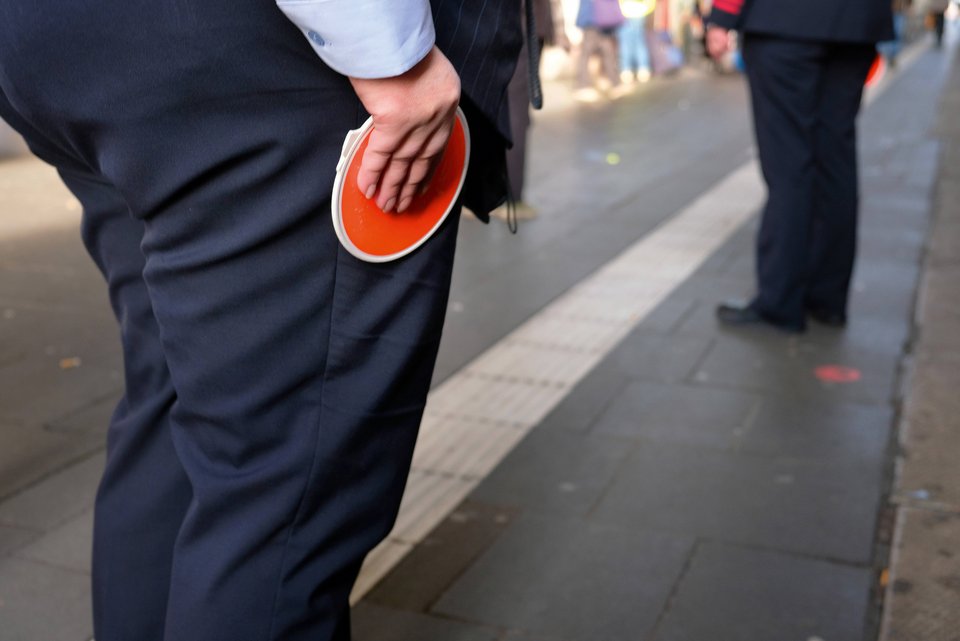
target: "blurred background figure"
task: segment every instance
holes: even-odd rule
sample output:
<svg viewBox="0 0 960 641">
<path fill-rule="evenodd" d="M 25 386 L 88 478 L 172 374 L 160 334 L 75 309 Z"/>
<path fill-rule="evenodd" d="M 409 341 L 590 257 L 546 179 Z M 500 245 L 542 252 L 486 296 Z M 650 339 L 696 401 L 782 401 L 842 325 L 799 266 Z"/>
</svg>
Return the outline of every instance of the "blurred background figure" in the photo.
<svg viewBox="0 0 960 641">
<path fill-rule="evenodd" d="M 893 39 L 879 44 L 878 49 L 891 67 L 896 66 L 897 59 L 902 49 L 906 31 L 906 27 L 912 3 L 912 0 L 894 0 L 892 4 L 894 35 Z"/>
<path fill-rule="evenodd" d="M 525 39 L 515 71 L 508 87 L 508 100 L 514 145 L 507 153 L 507 165 L 511 194 L 510 198 L 518 219 L 532 219 L 538 215 L 537 210 L 524 200 L 528 131 L 531 123 L 530 104 L 530 78 L 529 55 Z M 537 45 L 542 53 L 544 46 L 558 46 L 569 52 L 570 44 L 565 32 L 562 6 L 559 0 L 529 0 L 533 4 Z M 497 218 L 506 220 L 508 208 L 504 204 L 490 213 Z M 525 22 L 525 6 L 521 3 L 521 17 L 525 31 L 530 27 Z"/>
<path fill-rule="evenodd" d="M 683 51 L 676 44 L 682 33 L 683 12 L 678 10 L 680 3 L 675 0 L 657 0 L 650 17 L 651 27 L 647 33 L 652 71 L 654 75 L 668 75 L 679 71 L 684 63 Z"/>
<path fill-rule="evenodd" d="M 945 15 L 950 4 L 950 0 L 926 0 L 925 6 L 926 14 L 926 19 L 928 23 L 928 28 L 933 32 L 935 45 L 938 47 L 942 47 L 945 25 Z"/>
<path fill-rule="evenodd" d="M 621 9 L 625 20 L 617 32 L 618 38 L 621 81 L 626 84 L 631 84 L 635 82 L 647 82 L 651 75 L 649 51 L 647 45 L 647 31 L 646 24 L 647 16 L 652 13 L 655 5 L 654 0 L 620 0 Z"/>
<path fill-rule="evenodd" d="M 617 98 L 624 94 L 619 73 L 617 55 L 617 31 L 626 21 L 620 7 L 619 0 L 581 0 L 575 25 L 583 31 L 583 37 L 577 67 L 576 87 L 574 98 L 582 102 L 597 102 L 602 96 L 595 86 L 590 69 L 591 58 L 597 54 L 600 59 L 601 71 L 611 98 Z"/>
<path fill-rule="evenodd" d="M 705 39 L 705 30 L 703 18 L 704 14 L 700 0 L 693 0 L 681 11 L 681 28 L 682 34 L 681 41 L 683 57 L 687 62 L 691 64 L 700 59 L 710 59 L 706 52 Z"/>
</svg>

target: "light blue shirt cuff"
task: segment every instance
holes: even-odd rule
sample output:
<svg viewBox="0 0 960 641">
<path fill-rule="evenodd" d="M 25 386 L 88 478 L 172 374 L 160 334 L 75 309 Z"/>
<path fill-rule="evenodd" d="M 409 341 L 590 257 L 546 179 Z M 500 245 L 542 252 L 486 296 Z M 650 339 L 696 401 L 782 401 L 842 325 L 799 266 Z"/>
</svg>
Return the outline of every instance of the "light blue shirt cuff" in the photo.
<svg viewBox="0 0 960 641">
<path fill-rule="evenodd" d="M 347 76 L 359 78 L 383 78 L 397 76 L 407 71 L 424 58 L 434 45 L 435 33 L 429 0 L 277 0 L 278 7 L 304 34 L 321 59 L 334 70 Z"/>
</svg>

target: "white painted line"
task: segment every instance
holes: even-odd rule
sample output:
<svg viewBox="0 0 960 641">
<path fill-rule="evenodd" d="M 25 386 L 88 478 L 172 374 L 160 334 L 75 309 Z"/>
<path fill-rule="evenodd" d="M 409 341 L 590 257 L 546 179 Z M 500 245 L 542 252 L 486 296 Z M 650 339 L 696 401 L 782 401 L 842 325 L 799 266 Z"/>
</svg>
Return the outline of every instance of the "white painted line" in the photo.
<svg viewBox="0 0 960 641">
<path fill-rule="evenodd" d="M 695 201 L 565 293 L 433 390 L 429 397 L 398 522 L 389 538 L 367 558 L 350 600 L 355 603 L 417 543 L 442 521 L 499 462 L 624 338 L 758 211 L 766 195 L 756 160 L 750 160 L 732 172 Z M 869 92 L 865 100 L 872 103 L 893 78 L 908 69 L 930 45 L 926 41 L 904 51 L 899 67 Z"/>
</svg>

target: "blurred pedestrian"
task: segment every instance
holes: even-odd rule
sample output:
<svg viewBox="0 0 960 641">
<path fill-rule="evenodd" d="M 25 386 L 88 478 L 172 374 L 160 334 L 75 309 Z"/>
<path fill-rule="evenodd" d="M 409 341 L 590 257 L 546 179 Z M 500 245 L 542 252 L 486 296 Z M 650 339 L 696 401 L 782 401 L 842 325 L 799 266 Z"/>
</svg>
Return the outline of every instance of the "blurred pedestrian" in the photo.
<svg viewBox="0 0 960 641">
<path fill-rule="evenodd" d="M 531 116 L 530 111 L 530 74 L 528 44 L 531 40 L 541 53 L 545 45 L 560 46 L 569 51 L 570 44 L 565 33 L 562 10 L 558 0 L 531 0 L 534 12 L 536 38 L 526 38 L 512 78 L 508 87 L 508 98 L 513 145 L 507 153 L 507 164 L 511 204 L 517 219 L 534 219 L 539 212 L 524 199 L 526 181 L 526 153 Z M 493 216 L 506 220 L 509 210 L 506 204 L 499 207 L 492 212 Z"/>
<path fill-rule="evenodd" d="M 878 49 L 883 55 L 888 64 L 892 67 L 896 66 L 901 51 L 903 47 L 903 41 L 912 0 L 893 0 L 892 5 L 894 33 L 893 39 L 882 42 L 878 45 Z"/>
<path fill-rule="evenodd" d="M 576 88 L 574 94 L 575 99 L 585 102 L 594 102 L 600 99 L 601 95 L 597 90 L 590 72 L 590 60 L 595 54 L 600 56 L 601 71 L 609 86 L 612 97 L 616 98 L 623 93 L 618 67 L 616 31 L 624 23 L 624 17 L 620 9 L 619 0 L 580 0 L 576 23 L 583 33 L 577 69 Z"/>
<path fill-rule="evenodd" d="M 805 330 L 807 316 L 834 328 L 846 325 L 848 295 L 856 247 L 858 200 L 855 123 L 867 74 L 876 56 L 876 43 L 893 37 L 890 0 L 845 0 L 841 7 L 835 0 L 813 0 L 785 4 L 776 0 L 715 0 L 708 23 L 707 45 L 714 58 L 723 55 L 729 46 L 729 29 L 738 29 L 743 35 L 742 52 L 751 91 L 755 131 L 761 167 L 769 190 L 757 242 L 757 294 L 748 304 L 722 304 L 717 310 L 719 321 L 729 324 L 769 324 L 792 333 Z"/>
<path fill-rule="evenodd" d="M 621 8 L 625 21 L 618 30 L 619 55 L 621 79 L 623 83 L 646 82 L 651 78 L 650 58 L 647 42 L 646 20 L 653 7 L 653 0 L 620 0 Z"/>
<path fill-rule="evenodd" d="M 435 360 L 448 292 L 458 216 L 450 216 L 431 241 L 403 260 L 374 266 L 357 260 L 340 247 L 330 221 L 331 189 L 345 134 L 372 114 L 375 125 L 361 166 L 360 188 L 384 210 L 402 211 L 427 180 L 447 143 L 459 99 L 473 128 L 473 172 L 465 191 L 468 206 L 483 214 L 505 196 L 503 154 L 508 126 L 502 101 L 520 43 L 517 2 L 371 0 L 363 3 L 241 0 L 100 0 L 94 3 L 6 0 L 0 7 L 0 115 L 22 134 L 36 155 L 54 165 L 83 206 L 82 239 L 106 279 L 123 340 L 126 391 L 110 422 L 106 468 L 96 501 L 93 568 L 94 625 L 96 641 L 347 641 L 350 637 L 348 596 L 365 555 L 390 531 L 396 516 Z"/>
<path fill-rule="evenodd" d="M 945 27 L 945 14 L 950 4 L 950 0 L 926 0 L 925 8 L 932 32 L 933 30 L 935 46 L 939 48 L 942 46 Z"/>
</svg>

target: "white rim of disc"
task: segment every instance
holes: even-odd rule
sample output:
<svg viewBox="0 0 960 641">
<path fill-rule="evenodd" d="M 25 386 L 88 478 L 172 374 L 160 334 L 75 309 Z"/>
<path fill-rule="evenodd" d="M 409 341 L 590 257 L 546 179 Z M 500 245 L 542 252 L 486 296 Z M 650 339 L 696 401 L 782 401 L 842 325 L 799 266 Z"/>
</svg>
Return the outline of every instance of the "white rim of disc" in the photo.
<svg viewBox="0 0 960 641">
<path fill-rule="evenodd" d="M 429 231 L 417 242 L 401 251 L 386 255 L 371 254 L 358 248 L 349 237 L 344 228 L 341 213 L 342 193 L 347 174 L 347 169 L 353 161 L 362 142 L 373 125 L 373 121 L 370 117 L 359 129 L 350 131 L 347 136 L 338 166 L 331 199 L 331 211 L 334 230 L 343 247 L 352 255 L 367 262 L 378 263 L 389 262 L 410 254 L 431 238 L 449 215 L 458 199 L 464 184 L 469 162 L 471 145 L 470 134 L 465 116 L 459 106 L 455 114 L 462 126 L 465 142 L 465 160 L 454 196 L 443 214 Z"/>
</svg>

